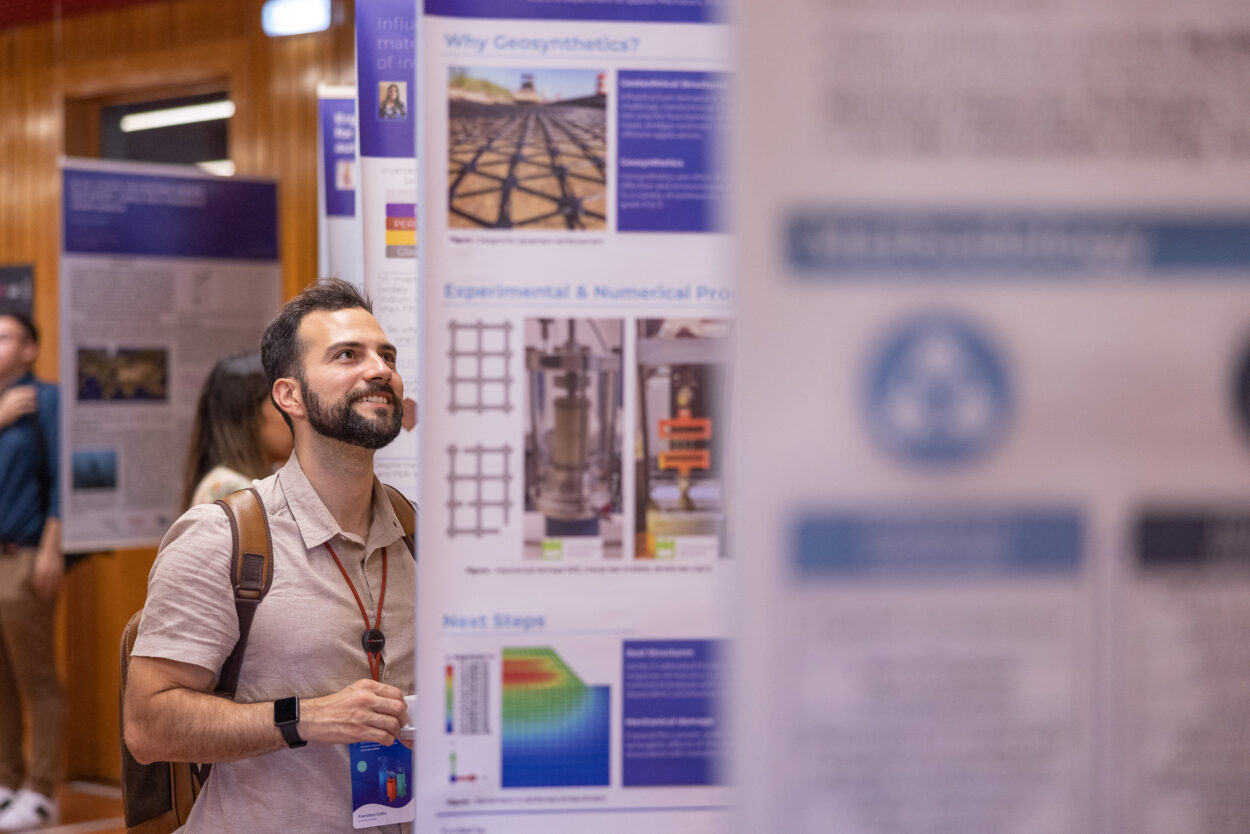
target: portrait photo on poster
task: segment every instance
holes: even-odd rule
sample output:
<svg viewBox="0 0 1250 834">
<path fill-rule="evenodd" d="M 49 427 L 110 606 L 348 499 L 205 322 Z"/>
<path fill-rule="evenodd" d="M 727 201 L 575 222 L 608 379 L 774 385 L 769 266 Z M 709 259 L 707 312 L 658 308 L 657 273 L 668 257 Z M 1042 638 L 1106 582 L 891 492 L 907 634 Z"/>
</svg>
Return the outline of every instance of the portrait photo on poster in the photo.
<svg viewBox="0 0 1250 834">
<path fill-rule="evenodd" d="M 378 119 L 403 120 L 407 118 L 407 81 L 384 81 L 379 82 L 379 94 Z"/>
</svg>

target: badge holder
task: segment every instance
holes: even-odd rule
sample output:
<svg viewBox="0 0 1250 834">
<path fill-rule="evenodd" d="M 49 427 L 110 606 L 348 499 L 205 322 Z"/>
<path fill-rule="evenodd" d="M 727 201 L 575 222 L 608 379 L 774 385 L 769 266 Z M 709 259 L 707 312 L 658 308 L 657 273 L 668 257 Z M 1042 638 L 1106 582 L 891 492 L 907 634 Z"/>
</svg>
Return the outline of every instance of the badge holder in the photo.
<svg viewBox="0 0 1250 834">
<path fill-rule="evenodd" d="M 353 743 L 349 746 L 352 789 L 353 827 L 357 829 L 415 821 L 414 774 L 412 750 L 401 740 L 389 746 L 368 742 Z"/>
<path fill-rule="evenodd" d="M 415 726 L 411 723 L 402 727 L 398 740 L 388 747 L 377 743 L 362 742 L 349 745 L 353 808 L 353 825 L 356 829 L 398 823 L 415 821 L 414 774 L 412 745 L 415 739 Z M 411 722 L 415 722 L 417 695 L 405 697 Z"/>
</svg>

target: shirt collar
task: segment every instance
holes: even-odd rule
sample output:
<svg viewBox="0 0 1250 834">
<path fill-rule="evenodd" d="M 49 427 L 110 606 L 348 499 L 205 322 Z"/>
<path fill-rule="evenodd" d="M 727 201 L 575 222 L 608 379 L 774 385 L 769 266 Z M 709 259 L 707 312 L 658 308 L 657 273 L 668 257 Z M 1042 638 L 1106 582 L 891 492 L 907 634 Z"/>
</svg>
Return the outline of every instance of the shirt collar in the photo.
<svg viewBox="0 0 1250 834">
<path fill-rule="evenodd" d="M 23 375 L 13 382 L 9 387 L 15 387 L 21 385 L 28 385 L 35 384 L 37 381 L 33 371 L 26 371 Z M 1 390 L 8 390 L 8 388 L 0 389 Z"/>
<path fill-rule="evenodd" d="M 354 535 L 344 531 L 324 504 L 307 478 L 293 452 L 287 462 L 277 472 L 277 479 L 307 549 L 311 550 L 340 535 L 358 541 Z M 392 545 L 403 537 L 404 533 L 383 486 L 375 475 L 372 482 L 372 522 L 365 545 L 367 553 L 383 547 Z"/>
</svg>

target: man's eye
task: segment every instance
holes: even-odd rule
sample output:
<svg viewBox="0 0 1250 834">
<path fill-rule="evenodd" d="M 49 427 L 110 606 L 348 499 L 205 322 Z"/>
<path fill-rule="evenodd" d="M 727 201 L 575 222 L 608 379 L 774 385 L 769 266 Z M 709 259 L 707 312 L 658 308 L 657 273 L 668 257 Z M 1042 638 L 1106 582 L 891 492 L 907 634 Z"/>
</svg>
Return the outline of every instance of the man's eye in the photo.
<svg viewBox="0 0 1250 834">
<path fill-rule="evenodd" d="M 335 358 L 344 358 L 349 359 L 354 357 L 354 351 L 350 349 L 344 349 L 337 354 Z"/>
</svg>

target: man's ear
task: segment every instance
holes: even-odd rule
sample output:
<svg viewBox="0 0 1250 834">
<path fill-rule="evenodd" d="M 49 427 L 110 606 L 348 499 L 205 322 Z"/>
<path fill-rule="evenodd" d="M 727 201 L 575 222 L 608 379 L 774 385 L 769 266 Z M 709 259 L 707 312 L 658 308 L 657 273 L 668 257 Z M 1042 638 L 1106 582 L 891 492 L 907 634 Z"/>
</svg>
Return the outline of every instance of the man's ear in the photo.
<svg viewBox="0 0 1250 834">
<path fill-rule="evenodd" d="M 276 380 L 273 386 L 272 393 L 273 398 L 278 408 L 291 418 L 306 417 L 306 412 L 299 384 L 294 378 L 287 377 Z"/>
<path fill-rule="evenodd" d="M 39 347 L 38 343 L 30 339 L 26 339 L 20 351 L 20 355 L 22 363 L 29 368 L 34 363 L 38 356 L 39 351 Z"/>
</svg>

